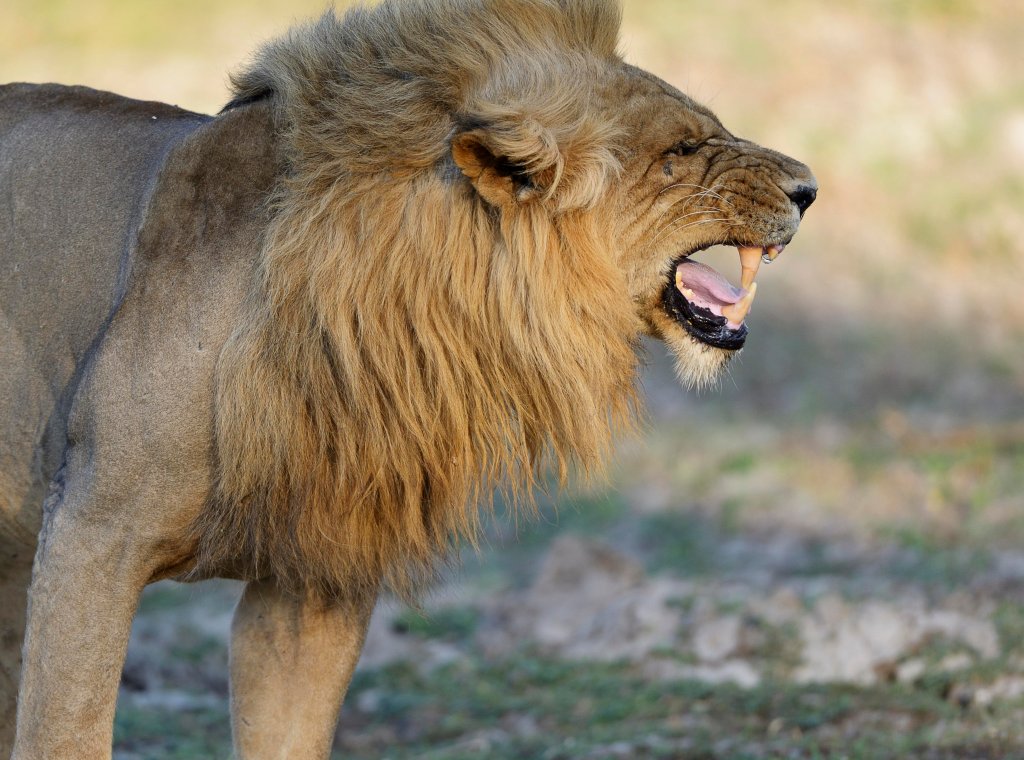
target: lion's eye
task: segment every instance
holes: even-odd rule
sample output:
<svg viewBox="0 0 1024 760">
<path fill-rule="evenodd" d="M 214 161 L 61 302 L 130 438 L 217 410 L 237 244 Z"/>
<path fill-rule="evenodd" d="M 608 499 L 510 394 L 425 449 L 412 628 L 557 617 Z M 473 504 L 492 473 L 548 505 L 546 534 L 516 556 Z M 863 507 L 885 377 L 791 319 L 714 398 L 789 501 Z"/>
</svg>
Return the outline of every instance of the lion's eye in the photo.
<svg viewBox="0 0 1024 760">
<path fill-rule="evenodd" d="M 667 155 L 680 156 L 690 156 L 697 152 L 702 146 L 701 142 L 694 140 L 683 140 L 673 146 L 666 153 Z"/>
</svg>

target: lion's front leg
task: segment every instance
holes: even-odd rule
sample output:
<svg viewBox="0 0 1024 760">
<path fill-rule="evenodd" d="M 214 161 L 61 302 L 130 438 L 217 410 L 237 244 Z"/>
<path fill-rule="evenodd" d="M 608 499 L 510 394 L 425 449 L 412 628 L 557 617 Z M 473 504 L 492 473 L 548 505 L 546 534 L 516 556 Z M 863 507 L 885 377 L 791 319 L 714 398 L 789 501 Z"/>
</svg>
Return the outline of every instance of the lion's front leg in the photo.
<svg viewBox="0 0 1024 760">
<path fill-rule="evenodd" d="M 232 723 L 236 754 L 239 760 L 261 760 L 278 759 L 303 760 L 328 757 L 341 705 L 361 651 L 374 599 L 330 603 L 289 594 L 271 580 L 248 583 L 233 619 L 230 660 Z"/>
</svg>

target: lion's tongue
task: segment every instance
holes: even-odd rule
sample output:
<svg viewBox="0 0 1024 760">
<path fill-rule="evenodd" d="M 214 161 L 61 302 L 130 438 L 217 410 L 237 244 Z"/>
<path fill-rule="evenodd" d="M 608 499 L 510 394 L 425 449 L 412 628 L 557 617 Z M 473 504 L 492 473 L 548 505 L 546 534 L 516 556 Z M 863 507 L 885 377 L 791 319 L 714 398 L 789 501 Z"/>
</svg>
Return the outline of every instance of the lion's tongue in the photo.
<svg viewBox="0 0 1024 760">
<path fill-rule="evenodd" d="M 678 265 L 676 273 L 676 286 L 690 302 L 710 310 L 715 314 L 721 316 L 723 307 L 739 302 L 747 293 L 745 289 L 735 287 L 724 277 L 712 268 L 699 262 L 683 261 Z"/>
<path fill-rule="evenodd" d="M 678 265 L 676 273 L 676 287 L 687 301 L 697 306 L 702 307 L 727 320 L 727 326 L 731 329 L 739 329 L 750 311 L 757 289 L 757 283 L 752 281 L 756 271 L 750 272 L 750 267 L 744 267 L 744 277 L 751 280 L 748 288 L 736 288 L 726 279 L 712 268 L 698 262 L 684 261 Z M 741 262 L 747 261 L 744 256 L 746 249 L 741 249 Z"/>
</svg>

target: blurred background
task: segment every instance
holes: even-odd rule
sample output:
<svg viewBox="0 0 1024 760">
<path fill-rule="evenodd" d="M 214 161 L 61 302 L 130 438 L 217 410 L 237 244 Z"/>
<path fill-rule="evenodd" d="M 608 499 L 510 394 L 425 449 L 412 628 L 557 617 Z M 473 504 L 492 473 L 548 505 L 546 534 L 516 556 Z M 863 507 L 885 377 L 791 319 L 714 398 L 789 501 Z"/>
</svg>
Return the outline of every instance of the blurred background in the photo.
<svg viewBox="0 0 1024 760">
<path fill-rule="evenodd" d="M 419 612 L 389 600 L 381 605 L 338 732 L 338 758 L 1024 758 L 1024 299 L 1013 284 L 1024 279 L 1024 8 L 1017 0 L 860 0 L 856 2 L 626 0 L 622 48 L 627 57 L 711 106 L 732 131 L 803 160 L 815 170 L 822 189 L 794 244 L 762 275 L 748 346 L 721 387 L 695 395 L 678 387 L 661 346 L 648 345 L 649 420 L 637 440 L 623 442 L 611 480 L 548 500 L 536 522 L 496 516 L 479 555 L 469 550 Z M 227 100 L 226 78 L 262 40 L 323 9 L 321 0 L 5 0 L 0 6 L 0 80 L 79 83 L 213 113 Z M 191 587 L 160 583 L 147 592 L 132 640 L 117 717 L 115 758 L 228 758 L 226 636 L 236 585 L 214 583 Z"/>
</svg>

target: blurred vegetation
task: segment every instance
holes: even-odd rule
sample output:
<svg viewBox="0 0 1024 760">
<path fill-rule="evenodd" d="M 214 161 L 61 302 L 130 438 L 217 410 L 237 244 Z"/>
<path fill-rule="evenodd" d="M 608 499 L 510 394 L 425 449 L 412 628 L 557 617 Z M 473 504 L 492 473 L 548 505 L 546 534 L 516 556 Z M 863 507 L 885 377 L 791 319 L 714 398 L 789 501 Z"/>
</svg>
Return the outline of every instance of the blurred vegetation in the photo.
<svg viewBox="0 0 1024 760">
<path fill-rule="evenodd" d="M 374 708 L 372 713 L 355 712 L 344 721 L 356 736 L 378 736 L 377 743 L 344 743 L 337 757 L 450 760 L 486 757 L 495 760 L 567 760 L 597 757 L 660 758 L 680 760 L 843 757 L 852 760 L 901 760 L 908 757 L 953 758 L 1007 758 L 1008 747 L 995 737 L 999 725 L 1014 719 L 1012 714 L 966 715 L 946 699 L 939 681 L 917 688 L 859 689 L 835 686 L 800 686 L 774 682 L 752 689 L 687 682 L 650 682 L 621 665 L 567 663 L 527 656 L 485 665 L 460 662 L 424 677 L 412 667 L 397 666 L 356 678 L 352 698 Z M 532 725 L 532 730 L 510 739 L 502 732 L 517 723 Z M 619 754 L 599 754 L 609 747 L 618 747 Z"/>
<path fill-rule="evenodd" d="M 626 0 L 623 53 L 711 106 L 734 132 L 802 159 L 815 170 L 822 188 L 798 238 L 778 263 L 763 272 L 748 346 L 721 389 L 694 395 L 679 390 L 660 346 L 650 346 L 645 386 L 652 412 L 642 440 L 623 445 L 610 489 L 577 493 L 547 506 L 534 525 L 495 520 L 482 557 L 468 556 L 465 575 L 487 589 L 525 585 L 550 537 L 562 529 L 608 537 L 656 570 L 695 576 L 726 572 L 738 561 L 721 548 L 734 535 L 793 534 L 811 548 L 839 540 L 896 548 L 872 568 L 848 566 L 828 552 L 808 550 L 787 572 L 833 578 L 861 574 L 949 588 L 986 565 L 994 552 L 1024 548 L 1024 302 L 1013 284 L 1024 279 L 1024 5 L 1016 0 L 862 0 L 856 3 Z M 566 664 L 535 657 L 491 663 L 470 651 L 462 661 L 428 676 L 403 667 L 360 674 L 343 727 L 345 757 L 587 758 L 595 746 L 626 742 L 636 757 L 985 758 L 1024 756 L 1000 741 L 1020 718 L 1020 705 L 965 713 L 950 701 L 942 675 L 915 685 L 814 688 L 769 682 L 750 691 L 691 683 L 650 684 L 621 665 Z M 227 78 L 264 39 L 321 10 L 322 0 L 150 0 L 5 0 L 0 5 L 0 80 L 76 82 L 212 113 L 227 99 Z M 228 751 L 226 708 L 168 713 L 131 703 L 118 712 L 116 740 L 124 757 L 225 757 Z M 417 637 L 464 644 L 478 623 L 474 610 L 458 608 L 440 615 L 404 612 L 399 623 Z M 181 639 L 177 654 L 192 667 L 224 668 L 223 646 L 200 636 Z M 998 614 L 1005 641 L 1020 642 L 1024 617 L 1016 602 L 1006 602 Z M 186 595 L 161 587 L 145 598 L 143 615 L 177 608 Z M 487 730 L 520 720 L 531 724 L 515 740 L 488 745 Z M 736 255 L 712 250 L 726 272 Z"/>
</svg>

